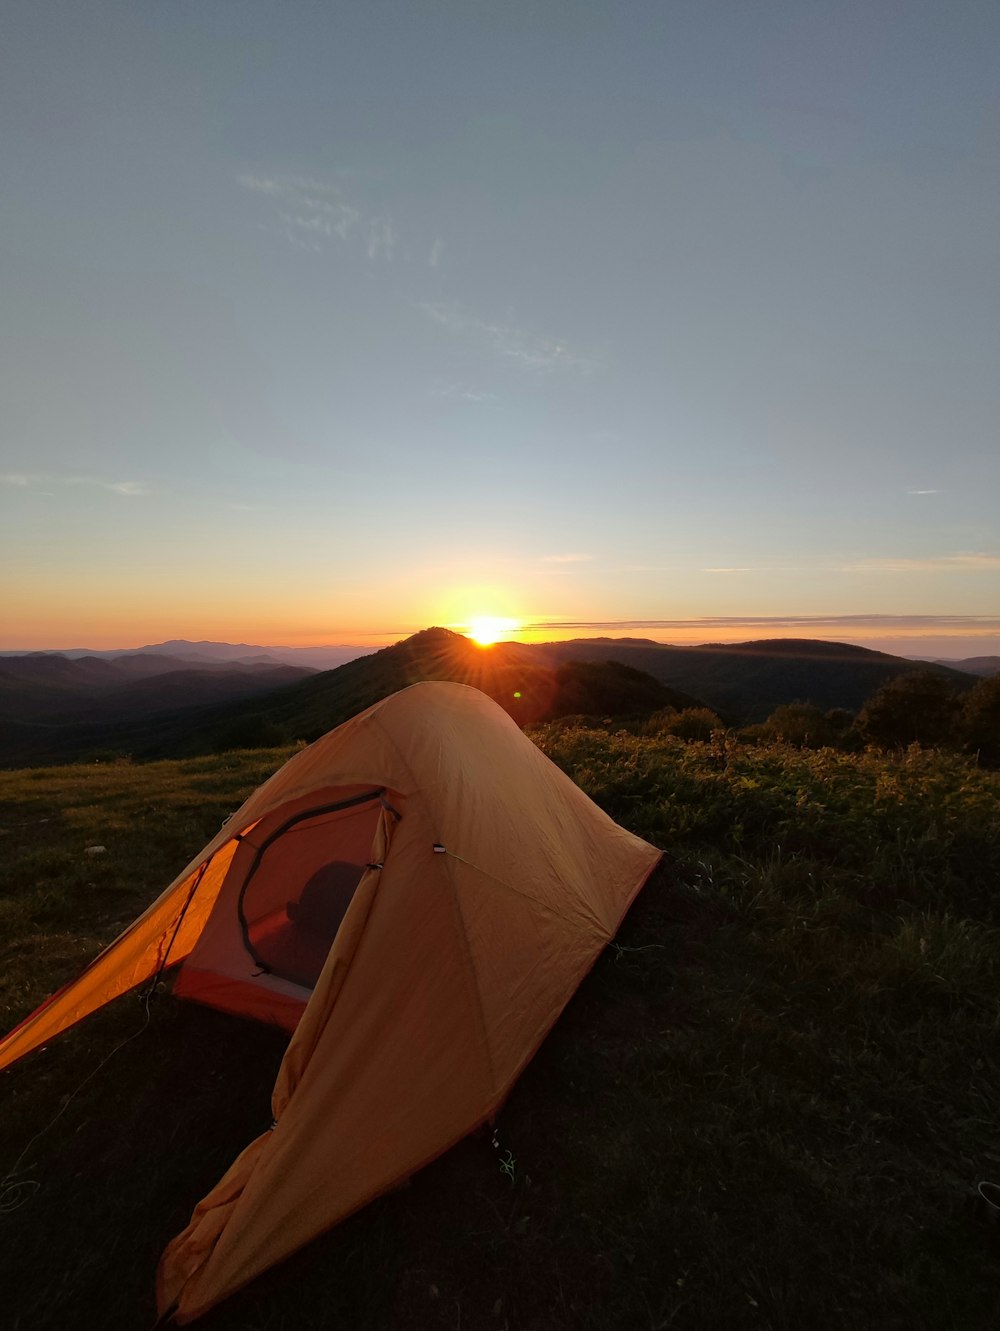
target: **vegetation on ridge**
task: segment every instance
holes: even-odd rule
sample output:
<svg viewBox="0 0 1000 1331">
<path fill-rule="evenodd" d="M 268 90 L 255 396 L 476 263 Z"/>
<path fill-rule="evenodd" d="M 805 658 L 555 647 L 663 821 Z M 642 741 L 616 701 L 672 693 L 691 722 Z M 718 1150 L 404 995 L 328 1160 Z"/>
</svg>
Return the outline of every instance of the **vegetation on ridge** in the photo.
<svg viewBox="0 0 1000 1331">
<path fill-rule="evenodd" d="M 376 1331 L 588 1331 L 642 1327 L 962 1329 L 993 1325 L 1000 1268 L 995 1234 L 965 1202 L 973 1179 L 1000 1175 L 998 1100 L 1000 777 L 959 756 L 925 751 L 844 753 L 628 733 L 558 722 L 533 731 L 537 743 L 619 821 L 667 850 L 667 859 L 514 1091 L 499 1121 L 501 1150 L 471 1139 L 205 1318 L 205 1331 L 274 1331 L 283 1326 L 363 1325 Z M 159 1251 L 245 1143 L 269 1122 L 268 1096 L 284 1041 L 267 1030 L 161 996 L 152 1003 L 149 1027 L 66 1100 L 145 1017 L 135 998 L 125 998 L 0 1077 L 6 1143 L 0 1174 L 57 1111 L 63 1114 L 29 1151 L 20 1176 L 41 1185 L 1 1219 L 0 1280 L 10 1325 L 27 1329 L 132 1328 L 152 1324 L 152 1274 Z M 289 754 L 285 749 L 143 765 L 123 763 L 0 773 L 8 883 L 0 897 L 0 1005 L 8 1026 L 64 980 L 157 894 L 251 789 Z"/>
</svg>

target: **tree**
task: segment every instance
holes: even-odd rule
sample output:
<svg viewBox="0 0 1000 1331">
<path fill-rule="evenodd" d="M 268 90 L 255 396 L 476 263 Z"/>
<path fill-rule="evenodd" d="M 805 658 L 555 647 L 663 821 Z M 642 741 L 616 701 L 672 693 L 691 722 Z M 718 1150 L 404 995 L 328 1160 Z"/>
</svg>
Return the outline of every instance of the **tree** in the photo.
<svg viewBox="0 0 1000 1331">
<path fill-rule="evenodd" d="M 800 747 L 819 748 L 832 745 L 837 737 L 837 731 L 828 716 L 819 708 L 808 702 L 798 701 L 778 706 L 760 728 L 763 738 L 782 742 Z"/>
<path fill-rule="evenodd" d="M 980 760 L 993 766 L 1000 764 L 1000 675 L 979 680 L 964 698 L 961 716 L 961 727 L 966 748 L 979 754 Z"/>
<path fill-rule="evenodd" d="M 915 742 L 928 746 L 953 743 L 959 738 L 958 725 L 959 698 L 949 680 L 933 670 L 905 671 L 886 682 L 865 704 L 858 716 L 858 729 L 867 742 L 885 746 L 905 746 Z"/>
</svg>

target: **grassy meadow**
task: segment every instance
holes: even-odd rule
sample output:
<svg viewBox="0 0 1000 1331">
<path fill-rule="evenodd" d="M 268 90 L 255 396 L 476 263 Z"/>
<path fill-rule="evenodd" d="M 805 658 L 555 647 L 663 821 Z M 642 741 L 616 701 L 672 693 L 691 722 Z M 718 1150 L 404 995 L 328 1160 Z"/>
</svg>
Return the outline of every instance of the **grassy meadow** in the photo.
<svg viewBox="0 0 1000 1331">
<path fill-rule="evenodd" d="M 500 1150 L 476 1136 L 203 1319 L 204 1330 L 581 1331 L 725 1328 L 988 1328 L 1000 1316 L 1000 1234 L 969 1203 L 974 1179 L 1000 1180 L 1000 776 L 964 758 L 915 749 L 892 755 L 651 737 L 555 722 L 534 732 L 535 741 L 618 821 L 666 850 L 666 859 L 523 1077 L 498 1120 Z M 172 1000 L 167 987 L 148 1008 L 130 995 L 0 1076 L 0 1178 L 28 1151 L 0 1200 L 0 1277 L 4 1326 L 19 1331 L 152 1328 L 152 1277 L 159 1252 L 242 1147 L 270 1123 L 269 1094 L 285 1041 L 267 1029 Z M 0 1021 L 6 1030 L 69 978 L 160 891 L 289 749 L 144 764 L 120 763 L 0 772 Z"/>
</svg>

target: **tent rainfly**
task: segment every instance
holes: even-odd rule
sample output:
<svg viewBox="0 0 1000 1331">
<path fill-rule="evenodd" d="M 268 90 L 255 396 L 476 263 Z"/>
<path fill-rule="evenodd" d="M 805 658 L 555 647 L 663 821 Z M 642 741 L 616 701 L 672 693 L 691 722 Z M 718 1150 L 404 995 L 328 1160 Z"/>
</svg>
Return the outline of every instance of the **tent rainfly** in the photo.
<svg viewBox="0 0 1000 1331">
<path fill-rule="evenodd" d="M 156 1284 L 160 1315 L 187 1324 L 265 1270 L 429 1162 L 495 1114 L 660 859 L 660 852 L 615 824 L 529 740 L 501 708 L 476 689 L 452 683 L 420 683 L 390 696 L 301 751 L 259 788 L 159 898 L 73 982 L 55 994 L 0 1043 L 1 1069 L 122 993 L 179 963 L 175 994 L 283 1027 L 292 1034 L 272 1095 L 274 1125 L 242 1152 L 162 1255 Z"/>
</svg>

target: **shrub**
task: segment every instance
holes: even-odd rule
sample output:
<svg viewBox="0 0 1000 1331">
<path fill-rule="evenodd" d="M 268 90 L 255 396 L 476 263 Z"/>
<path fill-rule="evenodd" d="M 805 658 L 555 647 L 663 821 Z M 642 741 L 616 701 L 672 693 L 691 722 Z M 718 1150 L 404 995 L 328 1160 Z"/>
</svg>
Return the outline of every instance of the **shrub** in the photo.
<svg viewBox="0 0 1000 1331">
<path fill-rule="evenodd" d="M 673 708 L 664 709 L 653 714 L 647 723 L 646 732 L 651 735 L 672 735 L 685 740 L 708 741 L 713 732 L 724 728 L 721 719 L 711 709 L 704 708 L 690 708 L 679 711 Z"/>
<path fill-rule="evenodd" d="M 886 683 L 867 701 L 858 717 L 858 729 L 867 742 L 886 747 L 903 746 L 916 743 L 927 746 L 945 745 L 955 739 L 959 705 L 957 695 L 949 681 L 935 671 L 915 670 L 898 675 Z"/>
<path fill-rule="evenodd" d="M 980 680 L 964 698 L 960 724 L 965 745 L 968 750 L 978 753 L 982 761 L 991 765 L 1000 765 L 1000 675 Z"/>
<path fill-rule="evenodd" d="M 798 701 L 778 706 L 761 727 L 762 737 L 768 740 L 778 741 L 799 747 L 818 748 L 831 746 L 837 737 L 837 730 L 822 710 L 811 703 Z"/>
</svg>

